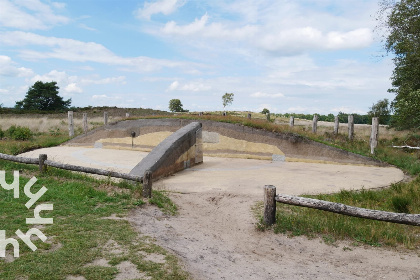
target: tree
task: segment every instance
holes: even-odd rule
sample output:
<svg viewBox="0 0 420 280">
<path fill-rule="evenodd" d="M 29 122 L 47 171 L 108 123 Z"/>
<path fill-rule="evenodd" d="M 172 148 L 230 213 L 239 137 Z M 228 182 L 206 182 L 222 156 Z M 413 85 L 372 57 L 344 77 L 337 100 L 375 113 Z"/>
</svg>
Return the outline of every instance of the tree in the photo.
<svg viewBox="0 0 420 280">
<path fill-rule="evenodd" d="M 395 98 L 391 104 L 394 114 L 391 125 L 401 129 L 420 127 L 420 111 L 418 110 L 420 102 L 420 98 L 418 90 L 420 90 L 420 50 L 420 1 L 416 0 L 403 0 L 399 1 L 383 0 L 380 4 L 379 18 L 378 19 L 386 30 L 385 48 L 388 53 L 394 53 L 395 57 L 393 59 L 395 67 L 391 78 L 393 87 L 388 91 L 396 94 Z"/>
<path fill-rule="evenodd" d="M 169 110 L 172 112 L 188 112 L 188 110 L 184 110 L 181 101 L 178 99 L 171 99 L 169 102 Z"/>
<path fill-rule="evenodd" d="M 34 85 L 30 87 L 24 99 L 16 102 L 15 108 L 19 109 L 30 110 L 52 111 L 65 110 L 69 108 L 71 103 L 71 98 L 65 101 L 59 95 L 57 83 L 53 81 L 44 83 L 38 80 Z"/>
<path fill-rule="evenodd" d="M 225 107 L 232 104 L 234 97 L 234 93 L 226 93 L 222 96 L 223 105 L 224 109 Z"/>
<path fill-rule="evenodd" d="M 265 114 L 270 113 L 269 109 L 265 108 L 260 112 L 263 114 Z"/>
<path fill-rule="evenodd" d="M 379 100 L 377 103 L 373 104 L 368 113 L 370 119 L 372 119 L 372 117 L 378 117 L 379 119 L 379 123 L 382 124 L 388 124 L 390 119 L 391 113 L 389 101 L 388 99 L 382 99 L 384 100 Z"/>
</svg>

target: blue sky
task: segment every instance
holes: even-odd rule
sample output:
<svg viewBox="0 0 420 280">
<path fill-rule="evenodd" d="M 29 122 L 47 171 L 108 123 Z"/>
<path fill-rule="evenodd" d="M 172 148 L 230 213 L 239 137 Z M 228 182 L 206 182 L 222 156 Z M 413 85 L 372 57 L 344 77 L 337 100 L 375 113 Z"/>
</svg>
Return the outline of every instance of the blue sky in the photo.
<svg viewBox="0 0 420 280">
<path fill-rule="evenodd" d="M 24 97 L 29 87 L 36 81 L 57 81 L 64 99 L 72 98 L 72 106 L 109 106 L 150 108 L 168 110 L 169 99 L 179 98 L 186 109 L 193 111 L 206 111 L 223 110 L 221 95 L 227 92 L 235 94 L 233 103 L 227 110 L 261 111 L 265 107 L 276 113 L 294 112 L 299 113 L 366 113 L 375 101 L 386 98 L 392 100 L 394 96 L 388 92 L 393 66 L 391 57 L 380 57 L 385 54 L 374 30 L 376 23 L 374 19 L 378 6 L 377 1 L 359 0 L 321 0 L 317 1 L 301 0 L 290 1 L 276 0 L 158 0 L 142 1 L 80 0 L 59 2 L 35 0 L 0 0 L 0 103 L 9 108 Z"/>
</svg>

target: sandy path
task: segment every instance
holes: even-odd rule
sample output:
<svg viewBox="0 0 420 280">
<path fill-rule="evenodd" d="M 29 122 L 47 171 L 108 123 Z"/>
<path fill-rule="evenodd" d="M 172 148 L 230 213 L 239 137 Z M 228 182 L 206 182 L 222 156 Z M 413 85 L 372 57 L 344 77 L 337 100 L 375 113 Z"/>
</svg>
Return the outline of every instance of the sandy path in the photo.
<svg viewBox="0 0 420 280">
<path fill-rule="evenodd" d="M 170 250 L 179 256 L 194 279 L 399 279 L 420 279 L 418 268 L 420 257 L 414 252 L 406 254 L 375 248 L 354 247 L 348 244 L 342 243 L 337 247 L 325 244 L 319 239 L 308 240 L 304 237 L 289 238 L 282 234 L 275 234 L 271 231 L 263 232 L 256 231 L 251 208 L 258 199 L 252 196 L 210 191 L 197 193 L 171 193 L 171 198 L 179 207 L 179 215 L 174 217 L 165 216 L 155 207 L 142 208 L 132 212 L 130 219 L 133 226 L 143 234 L 156 238 L 158 244 Z M 350 246 L 351 251 L 342 249 Z"/>
</svg>

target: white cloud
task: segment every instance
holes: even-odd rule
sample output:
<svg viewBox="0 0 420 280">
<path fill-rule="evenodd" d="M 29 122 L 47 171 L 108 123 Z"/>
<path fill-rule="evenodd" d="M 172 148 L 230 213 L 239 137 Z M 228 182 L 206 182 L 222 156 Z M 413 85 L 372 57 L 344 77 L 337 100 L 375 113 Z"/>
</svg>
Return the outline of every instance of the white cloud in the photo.
<svg viewBox="0 0 420 280">
<path fill-rule="evenodd" d="M 64 89 L 65 92 L 70 93 L 81 93 L 84 91 L 79 87 L 78 87 L 76 83 L 71 83 L 67 85 Z"/>
<path fill-rule="evenodd" d="M 262 92 L 256 92 L 250 95 L 252 97 L 259 98 L 263 97 L 272 98 L 280 98 L 285 96 L 281 93 L 277 93 L 273 94 Z"/>
<path fill-rule="evenodd" d="M 7 56 L 4 56 L 0 55 L 0 76 L 13 77 L 27 77 L 33 75 L 33 71 L 31 69 L 23 67 L 17 67 L 15 62 L 13 62 L 11 58 Z"/>
<path fill-rule="evenodd" d="M 150 19 L 152 15 L 161 13 L 165 15 L 168 15 L 176 11 L 176 10 L 184 5 L 186 1 L 184 0 L 158 0 L 160 1 L 150 2 L 145 2 L 143 8 L 138 9 L 135 13 L 136 17 L 140 19 Z"/>
<path fill-rule="evenodd" d="M 65 24 L 70 21 L 67 17 L 55 14 L 51 7 L 38 0 L 19 0 L 12 2 L 8 0 L 0 0 L 0 26 L 16 28 L 27 30 L 40 29 L 46 29 L 58 24 Z M 58 3 L 51 5 L 56 8 Z"/>
<path fill-rule="evenodd" d="M 104 84 L 118 83 L 119 84 L 126 84 L 126 77 L 124 76 L 119 76 L 117 77 L 111 77 L 100 79 L 84 78 L 80 80 L 80 82 L 86 85 L 93 84 L 97 85 Z"/>
<path fill-rule="evenodd" d="M 47 37 L 32 33 L 17 31 L 10 32 L 0 32 L 0 36 L 3 44 L 14 46 L 23 46 L 32 45 L 50 47 L 51 51 L 38 51 L 25 49 L 19 51 L 22 57 L 29 60 L 35 60 L 51 58 L 59 59 L 76 62 L 94 62 L 122 66 L 124 71 L 149 72 L 158 71 L 164 68 L 178 68 L 186 72 L 197 72 L 197 68 L 201 68 L 204 66 L 197 63 L 179 61 L 175 61 L 164 59 L 156 59 L 144 56 L 134 57 L 122 57 L 115 54 L 102 45 L 94 42 L 84 42 L 71 39 L 52 37 Z"/>
<path fill-rule="evenodd" d="M 200 82 L 193 82 L 182 84 L 181 84 L 177 81 L 175 81 L 171 83 L 167 90 L 169 91 L 173 91 L 177 90 L 182 91 L 191 91 L 196 92 L 203 91 L 207 91 L 211 89 L 211 86 L 205 84 Z"/>
</svg>

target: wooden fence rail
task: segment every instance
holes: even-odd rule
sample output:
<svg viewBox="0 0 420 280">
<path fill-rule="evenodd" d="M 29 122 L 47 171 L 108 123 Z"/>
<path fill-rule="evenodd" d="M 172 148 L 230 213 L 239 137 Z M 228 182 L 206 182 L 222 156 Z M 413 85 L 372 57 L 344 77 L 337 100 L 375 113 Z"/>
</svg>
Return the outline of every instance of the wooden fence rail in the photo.
<svg viewBox="0 0 420 280">
<path fill-rule="evenodd" d="M 416 226 L 420 226 L 420 214 L 415 214 L 397 213 L 361 208 L 350 206 L 344 204 L 331 202 L 315 199 L 294 196 L 282 194 L 275 195 L 275 190 L 273 195 L 272 186 L 268 186 L 272 188 L 265 188 L 264 201 L 272 202 L 273 200 L 281 203 L 298 206 L 307 207 L 340 214 L 350 216 L 382 221 Z M 275 207 L 264 207 L 265 211 L 275 211 Z M 264 222 L 269 225 L 275 223 L 275 221 L 265 220 L 264 218 Z M 264 213 L 264 217 L 272 217 L 273 213 Z M 270 198 L 266 198 L 268 194 L 272 196 Z"/>
<path fill-rule="evenodd" d="M 129 180 L 139 182 L 143 182 L 143 177 L 139 176 L 132 175 L 124 173 L 88 167 L 76 166 L 77 165 L 64 164 L 48 160 L 47 159 L 46 155 L 40 155 L 40 158 L 30 158 L 14 156 L 0 153 L 0 159 L 16 162 L 30 164 L 39 164 L 41 172 L 46 169 L 46 166 L 49 166 L 57 168 L 62 169 L 87 173 L 100 175 Z"/>
</svg>

